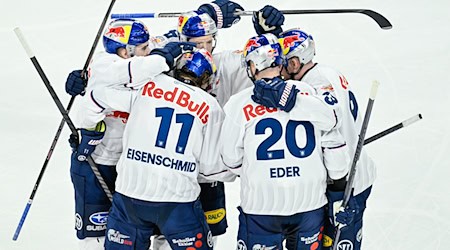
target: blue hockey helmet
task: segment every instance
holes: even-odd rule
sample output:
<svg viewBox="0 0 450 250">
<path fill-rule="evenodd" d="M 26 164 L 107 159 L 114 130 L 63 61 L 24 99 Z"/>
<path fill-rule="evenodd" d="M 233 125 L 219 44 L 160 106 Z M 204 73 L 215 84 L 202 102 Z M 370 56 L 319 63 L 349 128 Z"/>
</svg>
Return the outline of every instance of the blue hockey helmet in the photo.
<svg viewBox="0 0 450 250">
<path fill-rule="evenodd" d="M 129 53 L 132 57 L 135 53 L 135 47 L 148 41 L 149 39 L 149 33 L 147 27 L 140 21 L 132 19 L 116 19 L 111 22 L 107 28 L 103 36 L 103 44 L 107 53 L 116 54 L 119 48 L 125 48 Z"/>
<path fill-rule="evenodd" d="M 178 23 L 178 28 L 177 30 L 180 35 L 180 41 L 188 41 L 189 38 L 201 37 L 210 35 L 215 36 L 218 30 L 215 21 L 206 13 L 199 11 L 193 11 L 185 13 L 179 16 Z"/>
<path fill-rule="evenodd" d="M 315 44 L 312 36 L 303 31 L 299 29 L 292 29 L 285 31 L 280 34 L 280 43 L 283 49 L 283 53 L 287 59 L 294 57 L 299 57 L 300 63 L 305 64 L 311 61 L 315 55 Z"/>
<path fill-rule="evenodd" d="M 215 80 L 216 70 L 216 66 L 211 55 L 206 49 L 201 49 L 194 52 L 188 52 L 183 54 L 177 61 L 175 70 L 174 74 L 176 79 L 185 83 L 195 86 L 199 87 L 206 91 L 210 90 L 212 86 L 212 82 Z"/>
<path fill-rule="evenodd" d="M 275 67 L 280 65 L 284 65 L 284 61 L 285 62 L 281 46 L 279 43 L 278 38 L 272 34 L 269 33 L 253 37 L 248 40 L 244 48 L 243 53 L 244 60 L 247 67 L 247 72 L 252 79 L 252 75 L 250 71 L 250 62 L 253 62 L 257 72 L 258 72 L 271 67 Z"/>
</svg>

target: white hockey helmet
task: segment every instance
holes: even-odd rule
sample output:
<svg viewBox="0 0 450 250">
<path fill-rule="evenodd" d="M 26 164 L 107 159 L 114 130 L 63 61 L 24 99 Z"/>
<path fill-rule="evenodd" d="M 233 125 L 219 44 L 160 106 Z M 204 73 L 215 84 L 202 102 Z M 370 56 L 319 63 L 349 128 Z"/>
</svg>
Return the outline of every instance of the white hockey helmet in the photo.
<svg viewBox="0 0 450 250">
<path fill-rule="evenodd" d="M 188 41 L 189 38 L 201 37 L 210 35 L 215 36 L 218 30 L 215 21 L 207 14 L 200 11 L 189 11 L 191 12 L 184 13 L 179 17 L 178 22 L 178 26 L 177 30 L 180 36 L 180 41 Z"/>
<path fill-rule="evenodd" d="M 256 73 L 268 68 L 277 66 L 285 64 L 285 59 L 283 55 L 282 49 L 277 37 L 272 34 L 269 33 L 253 37 L 248 40 L 244 48 L 243 52 L 243 56 L 245 63 L 247 67 L 247 72 L 250 78 L 252 78 L 252 74 L 250 71 L 250 62 L 254 62 L 253 63 L 256 69 Z"/>
<path fill-rule="evenodd" d="M 311 61 L 315 55 L 315 44 L 312 36 L 301 30 L 297 28 L 285 31 L 280 34 L 280 38 L 279 40 L 283 50 L 283 54 L 289 59 L 293 57 L 299 57 L 300 63 L 305 64 Z"/>
</svg>

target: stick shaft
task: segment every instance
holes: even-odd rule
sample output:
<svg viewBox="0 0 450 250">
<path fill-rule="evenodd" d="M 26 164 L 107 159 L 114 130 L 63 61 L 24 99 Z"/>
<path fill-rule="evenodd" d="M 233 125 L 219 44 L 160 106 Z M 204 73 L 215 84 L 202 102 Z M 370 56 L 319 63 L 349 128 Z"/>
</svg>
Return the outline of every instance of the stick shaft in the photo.
<svg viewBox="0 0 450 250">
<path fill-rule="evenodd" d="M 408 119 L 389 128 L 379 133 L 364 140 L 364 145 L 368 144 L 383 137 L 400 129 L 408 126 L 422 119 L 422 115 L 420 114 L 418 114 Z"/>
<path fill-rule="evenodd" d="M 372 10 L 364 9 L 316 9 L 314 10 L 280 10 L 283 14 L 288 15 L 314 14 L 321 14 L 358 13 L 365 15 L 369 17 L 375 21 L 382 29 L 391 29 L 392 25 L 389 20 L 379 13 Z M 116 14 L 112 14 L 111 17 L 115 19 L 118 18 L 175 18 L 181 15 L 183 12 L 174 12 L 158 13 L 138 13 Z M 252 16 L 255 11 L 243 11 L 239 12 L 236 12 L 235 15 L 248 16 Z"/>
</svg>

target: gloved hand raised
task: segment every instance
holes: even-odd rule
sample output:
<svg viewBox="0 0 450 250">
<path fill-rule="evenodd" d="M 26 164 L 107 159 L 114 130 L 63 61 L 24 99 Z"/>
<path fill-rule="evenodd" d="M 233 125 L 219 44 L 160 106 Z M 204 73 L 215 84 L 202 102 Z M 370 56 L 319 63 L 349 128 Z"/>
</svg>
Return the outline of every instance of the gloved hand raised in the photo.
<svg viewBox="0 0 450 250">
<path fill-rule="evenodd" d="M 271 33 L 276 36 L 280 36 L 278 35 L 283 32 L 282 26 L 284 22 L 285 18 L 282 12 L 270 5 L 267 5 L 260 10 L 254 13 L 253 18 L 253 22 L 255 30 L 259 36 L 265 33 Z"/>
<path fill-rule="evenodd" d="M 187 42 L 170 42 L 162 48 L 158 48 L 154 49 L 150 52 L 150 55 L 159 55 L 165 58 L 166 62 L 170 69 L 174 68 L 174 63 L 177 58 L 184 52 L 189 51 L 193 51 L 196 46 L 196 44 L 195 43 Z"/>
<path fill-rule="evenodd" d="M 267 107 L 275 108 L 279 108 L 284 111 L 288 112 L 295 106 L 298 90 L 295 85 L 289 83 L 278 77 L 271 79 L 264 79 L 256 80 L 254 83 L 253 95 L 251 96 L 252 100 L 259 104 L 263 105 Z"/>
<path fill-rule="evenodd" d="M 344 191 L 333 191 L 327 190 L 328 204 L 328 215 L 330 220 L 335 227 L 343 228 L 353 222 L 355 215 L 359 212 L 359 207 L 356 200 L 352 194 L 346 207 L 345 208 L 341 206 L 343 201 Z"/>
<path fill-rule="evenodd" d="M 81 75 L 82 71 L 83 70 L 74 70 L 69 74 L 67 79 L 66 82 L 65 89 L 67 93 L 73 96 L 76 96 L 80 94 L 83 96 L 85 93 L 85 88 L 87 84 L 86 77 Z"/>
<path fill-rule="evenodd" d="M 78 135 L 71 134 L 69 141 L 70 145 L 75 153 L 76 159 L 79 161 L 85 161 L 94 151 L 96 146 L 101 143 L 106 129 L 106 124 L 102 121 L 97 124 L 97 126 L 93 129 L 81 129 L 81 141 L 82 142 L 78 143 Z"/>
<path fill-rule="evenodd" d="M 198 10 L 206 13 L 215 21 L 218 29 L 223 28 L 229 28 L 234 24 L 240 21 L 240 16 L 238 15 L 235 16 L 234 13 L 237 11 L 244 11 L 242 6 L 232 1 L 226 0 L 217 0 L 210 3 L 201 5 Z"/>
</svg>

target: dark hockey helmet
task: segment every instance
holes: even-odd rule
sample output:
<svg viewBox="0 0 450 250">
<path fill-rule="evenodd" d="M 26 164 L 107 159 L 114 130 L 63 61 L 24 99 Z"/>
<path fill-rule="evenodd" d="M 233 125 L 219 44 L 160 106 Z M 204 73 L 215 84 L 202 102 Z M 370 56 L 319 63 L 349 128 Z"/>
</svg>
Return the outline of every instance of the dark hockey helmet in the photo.
<svg viewBox="0 0 450 250">
<path fill-rule="evenodd" d="M 212 57 L 210 53 L 204 49 L 193 52 L 189 52 L 185 53 L 177 60 L 176 67 L 174 71 L 174 75 L 176 79 L 187 84 L 199 87 L 208 92 L 211 89 L 212 83 L 215 79 L 216 71 L 216 66 L 213 61 Z"/>
</svg>

